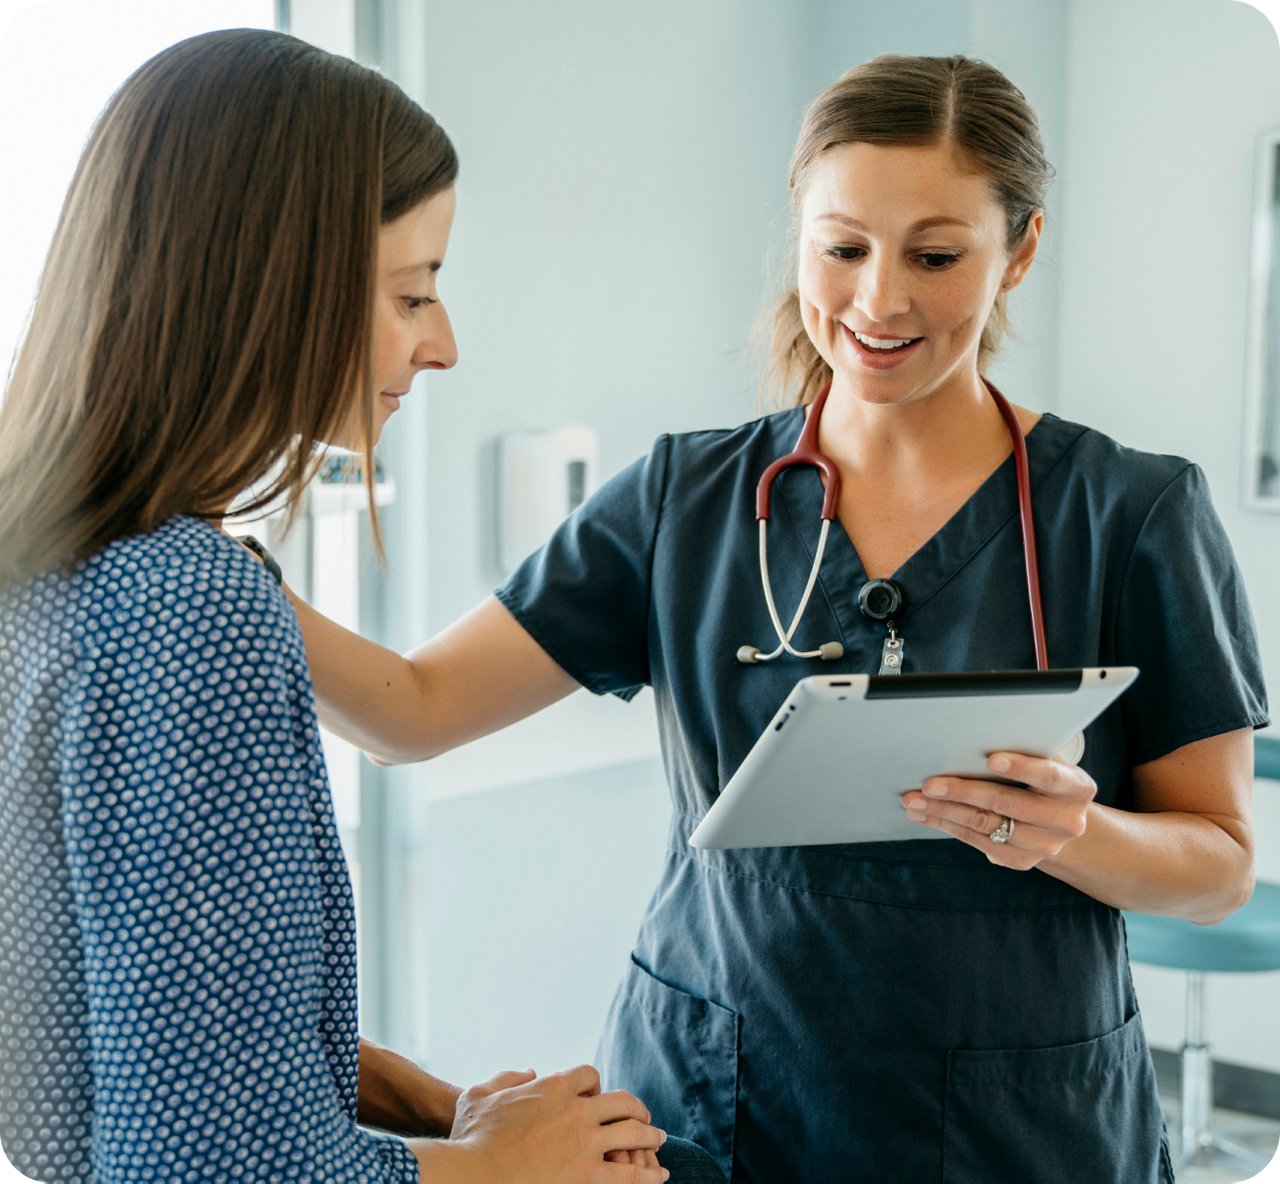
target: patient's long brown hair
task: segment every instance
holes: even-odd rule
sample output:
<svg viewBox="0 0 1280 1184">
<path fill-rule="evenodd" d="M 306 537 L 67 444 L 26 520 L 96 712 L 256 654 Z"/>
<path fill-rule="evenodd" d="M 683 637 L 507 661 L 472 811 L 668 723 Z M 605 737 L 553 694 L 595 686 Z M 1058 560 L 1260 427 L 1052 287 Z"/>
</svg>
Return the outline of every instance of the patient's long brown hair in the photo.
<svg viewBox="0 0 1280 1184">
<path fill-rule="evenodd" d="M 280 33 L 233 29 L 196 37 L 165 50 L 136 71 L 112 98 L 94 128 L 68 192 L 30 318 L 0 406 L 0 589 L 35 573 L 73 564 L 118 537 L 149 530 L 177 512 L 215 518 L 244 490 L 258 481 L 246 511 L 297 498 L 310 473 L 315 446 L 353 422 L 361 424 L 366 483 L 371 482 L 372 384 L 368 359 L 378 227 L 454 184 L 458 160 L 446 135 L 433 119 L 379 73 Z"/>
</svg>

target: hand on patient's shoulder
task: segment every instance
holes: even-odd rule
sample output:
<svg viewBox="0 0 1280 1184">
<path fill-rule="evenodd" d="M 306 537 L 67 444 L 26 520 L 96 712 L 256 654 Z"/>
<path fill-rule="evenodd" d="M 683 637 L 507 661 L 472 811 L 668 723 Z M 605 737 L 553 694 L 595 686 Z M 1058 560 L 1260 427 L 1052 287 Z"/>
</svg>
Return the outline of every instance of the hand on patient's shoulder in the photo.
<svg viewBox="0 0 1280 1184">
<path fill-rule="evenodd" d="M 463 1091 L 458 1101 L 452 1133 L 447 1143 L 410 1143 L 424 1170 L 424 1179 L 472 1184 L 503 1184 L 516 1179 L 532 1184 L 658 1184 L 668 1178 L 652 1154 L 665 1140 L 665 1133 L 650 1125 L 647 1108 L 624 1090 L 601 1093 L 598 1072 L 590 1066 L 581 1066 L 539 1078 L 531 1071 L 506 1071 Z M 632 1153 L 640 1152 L 640 1164 Z"/>
</svg>

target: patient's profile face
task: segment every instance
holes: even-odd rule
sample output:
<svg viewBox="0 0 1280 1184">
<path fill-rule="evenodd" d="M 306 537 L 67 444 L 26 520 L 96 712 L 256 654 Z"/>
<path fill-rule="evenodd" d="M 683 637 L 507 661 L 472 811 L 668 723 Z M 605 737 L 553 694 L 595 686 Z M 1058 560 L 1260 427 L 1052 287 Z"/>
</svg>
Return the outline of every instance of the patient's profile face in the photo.
<svg viewBox="0 0 1280 1184">
<path fill-rule="evenodd" d="M 457 361 L 457 351 L 449 318 L 438 296 L 437 278 L 444 261 L 455 210 L 455 191 L 451 188 L 428 198 L 379 230 L 375 268 L 370 357 L 374 393 L 372 445 L 377 443 L 385 426 L 398 409 L 419 370 L 451 368 Z M 355 449 L 361 445 L 359 423 L 349 423 L 332 443 Z"/>
</svg>

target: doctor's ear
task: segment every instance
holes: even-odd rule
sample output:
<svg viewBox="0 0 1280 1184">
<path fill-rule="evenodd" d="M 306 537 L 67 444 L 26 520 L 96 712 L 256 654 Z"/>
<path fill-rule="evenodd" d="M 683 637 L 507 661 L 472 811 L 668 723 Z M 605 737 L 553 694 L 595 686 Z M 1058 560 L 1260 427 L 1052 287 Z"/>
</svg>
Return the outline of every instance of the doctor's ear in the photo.
<svg viewBox="0 0 1280 1184">
<path fill-rule="evenodd" d="M 1011 254 L 1001 286 L 1001 291 L 1008 291 L 1019 285 L 1029 269 L 1035 257 L 1044 225 L 1044 210 L 1036 210 L 1031 215 L 1021 241 Z"/>
</svg>

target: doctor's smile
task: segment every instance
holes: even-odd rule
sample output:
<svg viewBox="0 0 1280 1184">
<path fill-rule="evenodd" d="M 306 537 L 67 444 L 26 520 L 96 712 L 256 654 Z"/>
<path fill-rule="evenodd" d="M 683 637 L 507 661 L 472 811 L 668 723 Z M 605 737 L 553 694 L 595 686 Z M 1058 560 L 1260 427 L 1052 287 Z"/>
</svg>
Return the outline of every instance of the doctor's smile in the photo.
<svg viewBox="0 0 1280 1184">
<path fill-rule="evenodd" d="M 925 341 L 923 337 L 879 339 L 850 330 L 846 326 L 846 331 L 862 363 L 871 369 L 888 370 L 900 364 L 913 354 L 914 347 Z"/>
</svg>

